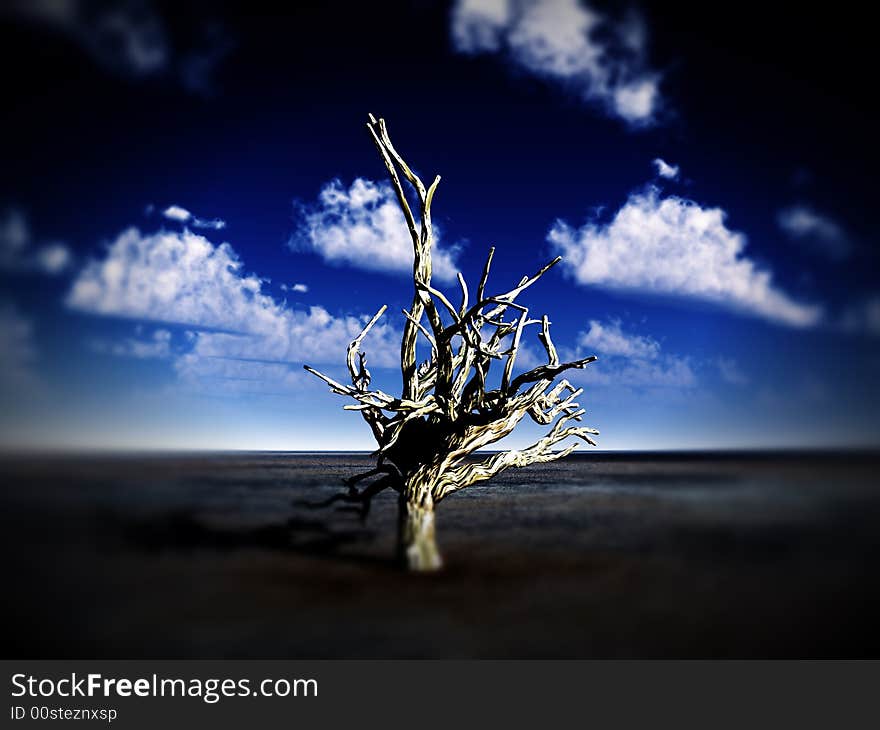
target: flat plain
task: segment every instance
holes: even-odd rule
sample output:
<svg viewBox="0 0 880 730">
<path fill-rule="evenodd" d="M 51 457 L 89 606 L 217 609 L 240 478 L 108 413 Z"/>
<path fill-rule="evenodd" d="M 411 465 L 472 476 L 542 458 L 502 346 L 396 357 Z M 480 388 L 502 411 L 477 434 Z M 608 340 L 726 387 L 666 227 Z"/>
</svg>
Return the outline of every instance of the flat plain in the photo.
<svg viewBox="0 0 880 730">
<path fill-rule="evenodd" d="M 342 479 L 372 465 L 367 454 L 244 453 L 173 455 L 3 457 L 0 511 L 5 581 L 3 655 L 8 658 L 420 658 L 761 657 L 863 657 L 880 655 L 880 495 L 877 453 L 594 453 L 508 473 L 450 497 L 438 507 L 438 540 L 447 565 L 439 575 L 406 575 L 393 562 L 397 503 L 394 493 L 379 494 L 365 523 L 349 512 L 303 506 L 340 492 Z"/>
</svg>

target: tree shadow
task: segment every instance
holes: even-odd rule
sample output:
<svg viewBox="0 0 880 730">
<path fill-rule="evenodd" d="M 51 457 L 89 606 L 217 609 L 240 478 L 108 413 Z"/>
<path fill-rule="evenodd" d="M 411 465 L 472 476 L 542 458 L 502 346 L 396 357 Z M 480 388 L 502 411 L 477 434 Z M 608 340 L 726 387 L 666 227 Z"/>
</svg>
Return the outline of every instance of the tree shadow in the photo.
<svg viewBox="0 0 880 730">
<path fill-rule="evenodd" d="M 106 537 L 121 541 L 129 548 L 154 553 L 170 551 L 185 552 L 203 550 L 226 552 L 257 550 L 295 554 L 317 559 L 359 564 L 391 567 L 393 560 L 351 548 L 369 546 L 376 537 L 375 530 L 367 529 L 360 520 L 351 525 L 351 519 L 343 523 L 338 512 L 315 516 L 291 515 L 276 522 L 251 526 L 232 523 L 228 524 L 208 518 L 195 506 L 168 511 L 136 516 L 105 512 L 99 517 Z"/>
<path fill-rule="evenodd" d="M 335 513 L 351 513 L 359 517 L 361 524 L 365 524 L 369 515 L 373 498 L 382 492 L 389 488 L 400 493 L 402 486 L 402 479 L 399 472 L 394 466 L 380 462 L 376 467 L 342 480 L 346 488 L 323 500 L 310 500 L 302 499 L 293 501 L 291 505 L 317 511 L 335 507 Z M 381 475 L 380 478 L 368 484 L 362 489 L 357 488 L 358 483 Z"/>
<path fill-rule="evenodd" d="M 223 552 L 259 550 L 300 555 L 315 559 L 388 567 L 395 566 L 393 555 L 378 555 L 370 547 L 377 537 L 377 531 L 366 526 L 374 498 L 387 489 L 399 490 L 399 475 L 393 467 L 381 464 L 367 471 L 342 479 L 342 487 L 327 497 L 317 497 L 320 492 L 309 490 L 312 496 L 290 500 L 288 509 L 279 508 L 275 517 L 269 514 L 263 519 L 255 520 L 236 510 L 217 509 L 217 506 L 197 501 L 162 507 L 158 505 L 131 507 L 124 504 L 94 505 L 86 510 L 92 515 L 93 536 L 108 553 L 122 549 L 153 553 L 172 551 L 183 552 L 205 550 Z M 314 485 L 327 495 L 326 484 Z M 229 490 L 230 484 L 224 483 L 224 489 Z"/>
</svg>

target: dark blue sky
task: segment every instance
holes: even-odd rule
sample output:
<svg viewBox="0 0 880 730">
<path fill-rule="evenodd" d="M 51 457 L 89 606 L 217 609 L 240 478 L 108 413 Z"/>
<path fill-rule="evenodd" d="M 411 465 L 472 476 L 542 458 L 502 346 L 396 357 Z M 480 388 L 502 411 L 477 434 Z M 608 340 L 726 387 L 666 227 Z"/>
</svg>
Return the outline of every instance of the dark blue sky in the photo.
<svg viewBox="0 0 880 730">
<path fill-rule="evenodd" d="M 504 289 L 560 252 L 566 259 L 523 299 L 535 313 L 550 313 L 559 350 L 601 357 L 581 379 L 588 416 L 605 448 L 877 445 L 880 313 L 875 216 L 876 118 L 869 112 L 873 65 L 866 22 L 854 7 L 814 16 L 747 3 L 724 9 L 673 4 L 621 6 L 561 0 L 521 3 L 477 2 L 383 4 L 381 18 L 365 4 L 322 3 L 281 13 L 252 3 L 11 3 L 0 15 L 4 103 L 0 192 L 1 441 L 7 446 L 163 448 L 370 448 L 364 424 L 300 370 L 304 361 L 339 374 L 347 341 L 361 318 L 388 303 L 390 316 L 367 347 L 379 383 L 396 388 L 395 349 L 411 286 L 382 166 L 363 124 L 369 111 L 387 119 L 396 146 L 425 178 L 443 174 L 434 209 L 440 233 L 438 283 L 457 296 L 454 267 L 474 281 L 490 244 L 497 247 L 492 282 Z M 533 335 L 525 363 L 542 352 Z"/>
</svg>

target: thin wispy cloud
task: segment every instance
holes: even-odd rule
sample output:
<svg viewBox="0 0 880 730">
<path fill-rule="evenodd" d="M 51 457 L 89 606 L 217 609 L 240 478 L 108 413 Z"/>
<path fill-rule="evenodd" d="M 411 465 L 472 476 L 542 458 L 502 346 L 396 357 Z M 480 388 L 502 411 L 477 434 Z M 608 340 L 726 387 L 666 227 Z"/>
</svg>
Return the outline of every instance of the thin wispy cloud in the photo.
<svg viewBox="0 0 880 730">
<path fill-rule="evenodd" d="M 0 255 L 3 261 L 17 260 L 24 254 L 30 243 L 30 231 L 24 216 L 20 211 L 11 208 L 0 220 Z"/>
<path fill-rule="evenodd" d="M 23 19 L 42 24 L 72 38 L 101 66 L 114 73 L 139 77 L 152 75 L 165 71 L 171 63 L 171 49 L 165 26 L 152 3 L 145 0 L 131 0 L 112 3 L 92 3 L 85 0 L 14 0 L 6 6 L 6 12 L 15 14 Z"/>
<path fill-rule="evenodd" d="M 225 27 L 216 21 L 209 21 L 202 26 L 197 38 L 193 39 L 193 45 L 188 51 L 182 54 L 177 64 L 178 74 L 181 83 L 187 90 L 205 97 L 212 97 L 216 92 L 217 88 L 215 77 L 217 68 L 227 55 L 231 53 L 236 46 L 236 42 Z"/>
<path fill-rule="evenodd" d="M 652 163 L 655 167 L 656 173 L 659 177 L 670 180 L 674 180 L 678 178 L 680 171 L 679 166 L 670 164 L 659 158 L 655 158 Z"/>
<path fill-rule="evenodd" d="M 137 326 L 135 337 L 128 337 L 118 340 L 109 340 L 101 339 L 93 341 L 92 347 L 96 352 L 113 355 L 119 357 L 126 357 L 138 359 L 166 359 L 171 357 L 172 353 L 171 345 L 172 339 L 172 333 L 166 329 L 157 329 L 147 336 L 142 335 L 143 327 Z"/>
<path fill-rule="evenodd" d="M 761 267 L 745 254 L 746 236 L 727 227 L 725 210 L 715 207 L 704 207 L 694 201 L 675 196 L 663 197 L 657 189 L 651 188 L 643 192 L 634 192 L 608 223 L 590 222 L 578 229 L 559 219 L 553 224 L 546 238 L 554 249 L 564 256 L 563 266 L 578 283 L 608 288 L 668 295 L 709 302 L 792 327 L 810 327 L 819 323 L 824 313 L 821 306 L 796 300 L 777 286 L 770 271 Z"/>
<path fill-rule="evenodd" d="M 591 320 L 588 329 L 579 333 L 575 353 L 577 357 L 593 354 L 599 354 L 599 360 L 586 371 L 572 375 L 574 379 L 587 384 L 631 388 L 691 388 L 697 384 L 697 377 L 688 358 L 664 352 L 659 342 L 649 335 L 640 335 L 623 330 L 621 321 L 614 319 L 605 321 Z"/>
<path fill-rule="evenodd" d="M 33 325 L 30 319 L 24 316 L 15 305 L 9 302 L 0 302 L 0 397 L 11 398 L 33 389 L 38 380 L 34 372 L 34 364 L 36 357 L 36 351 L 33 340 Z"/>
<path fill-rule="evenodd" d="M 220 218 L 209 219 L 205 219 L 195 216 L 188 210 L 178 205 L 170 205 L 162 211 L 162 215 L 165 219 L 176 222 L 189 225 L 195 228 L 217 230 L 223 230 L 226 226 L 226 222 Z"/>
<path fill-rule="evenodd" d="M 611 116 L 617 117 L 632 125 L 648 125 L 654 122 L 662 104 L 659 73 L 650 68 L 647 59 L 647 32 L 644 23 L 638 14 L 631 12 L 622 19 L 616 19 L 578 0 L 456 0 L 451 15 L 451 40 L 455 50 L 467 55 L 498 54 L 517 69 L 547 80 L 575 94 L 585 102 L 598 106 Z"/>
<path fill-rule="evenodd" d="M 742 370 L 736 360 L 722 356 L 715 360 L 720 375 L 723 381 L 731 385 L 741 386 L 749 384 L 749 378 Z"/>
<path fill-rule="evenodd" d="M 604 355 L 615 355 L 633 358 L 651 359 L 656 358 L 660 351 L 660 343 L 648 336 L 643 336 L 626 333 L 622 330 L 620 320 L 611 320 L 605 323 L 591 319 L 589 329 L 579 335 L 578 342 L 583 348 L 593 350 Z"/>
<path fill-rule="evenodd" d="M 180 387 L 187 393 L 210 396 L 297 395 L 307 389 L 315 387 L 314 379 L 299 368 L 284 364 L 220 358 L 205 358 L 193 352 L 178 357 L 173 365 Z"/>
<path fill-rule="evenodd" d="M 6 15 L 47 28 L 72 40 L 102 68 L 112 74 L 133 79 L 141 79 L 165 76 L 175 78 L 186 90 L 205 95 L 213 90 L 212 77 L 217 66 L 234 45 L 224 30 L 214 21 L 206 20 L 190 39 L 173 38 L 159 5 L 151 0 L 118 0 L 114 2 L 92 2 L 88 0 L 9 0 L 0 7 L 0 16 Z"/>
<path fill-rule="evenodd" d="M 66 245 L 59 243 L 53 243 L 42 246 L 36 251 L 35 260 L 38 269 L 47 274 L 54 275 L 60 274 L 68 268 L 72 261 L 72 255 Z"/>
<path fill-rule="evenodd" d="M 829 216 L 818 212 L 806 205 L 795 205 L 779 211 L 777 218 L 778 225 L 791 239 L 805 244 L 816 252 L 833 259 L 845 259 L 851 254 L 852 247 L 843 226 Z"/>
<path fill-rule="evenodd" d="M 385 182 L 379 183 L 357 177 L 348 189 L 336 178 L 322 187 L 316 204 L 301 206 L 301 225 L 290 241 L 291 249 L 298 251 L 313 251 L 332 264 L 344 264 L 367 270 L 411 274 L 414 254 L 407 226 L 391 185 Z M 442 231 L 434 225 L 435 243 L 432 253 L 433 273 L 439 280 L 452 281 L 456 276 L 455 249 L 444 246 L 442 242 Z"/>
<path fill-rule="evenodd" d="M 269 316 L 264 324 L 248 332 L 234 333 L 205 331 L 196 333 L 192 351 L 206 357 L 224 357 L 285 362 L 309 362 L 338 364 L 348 345 L 360 332 L 368 319 L 365 315 L 334 316 L 324 307 L 316 305 L 304 310 L 281 308 Z M 370 331 L 365 349 L 371 366 L 394 367 L 399 365 L 399 335 L 390 324 L 379 323 Z"/>
<path fill-rule="evenodd" d="M 840 321 L 840 328 L 847 333 L 859 335 L 880 336 L 880 294 L 874 294 L 864 297 L 860 302 L 850 305 L 844 312 Z"/>
<path fill-rule="evenodd" d="M 69 248 L 64 244 L 59 242 L 39 243 L 35 242 L 29 225 L 25 216 L 20 210 L 11 209 L 0 215 L 0 269 L 15 273 L 34 272 L 52 276 L 64 273 L 72 265 L 73 257 Z"/>
</svg>

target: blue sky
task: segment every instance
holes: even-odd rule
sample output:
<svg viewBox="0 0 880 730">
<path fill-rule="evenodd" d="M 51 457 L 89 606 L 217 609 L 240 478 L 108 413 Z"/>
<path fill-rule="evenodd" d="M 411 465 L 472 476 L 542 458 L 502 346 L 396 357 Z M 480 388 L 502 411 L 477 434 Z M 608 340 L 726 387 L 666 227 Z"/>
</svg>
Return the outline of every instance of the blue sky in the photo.
<svg viewBox="0 0 880 730">
<path fill-rule="evenodd" d="M 192 3 L 175 10 L 141 1 L 98 6 L 72 0 L 64 3 L 10 3 L 0 14 L 4 86 L 2 153 L 7 173 L 0 182 L 0 445 L 15 448 L 228 449 L 365 449 L 373 446 L 363 422 L 301 368 L 304 362 L 341 377 L 346 344 L 383 303 L 389 312 L 365 343 L 377 385 L 393 391 L 411 258 L 406 231 L 364 123 L 369 111 L 386 118 L 395 144 L 424 177 L 444 176 L 435 201 L 435 282 L 457 296 L 456 271 L 475 281 L 489 246 L 497 247 L 491 281 L 505 289 L 559 253 L 565 259 L 524 297 L 532 312 L 551 314 L 555 342 L 563 354 L 601 358 L 575 379 L 602 449 L 859 446 L 879 444 L 880 305 L 874 203 L 877 149 L 864 91 L 870 66 L 853 17 L 795 18 L 747 4 L 721 23 L 704 8 L 598 5 L 569 0 L 391 4 L 385 26 L 354 3 L 258 14 L 236 4 Z M 541 349 L 534 337 L 521 358 L 523 368 L 539 364 Z M 813 39 L 824 36 L 851 41 L 817 55 Z M 525 445 L 538 432 L 526 426 L 511 442 Z"/>
</svg>

